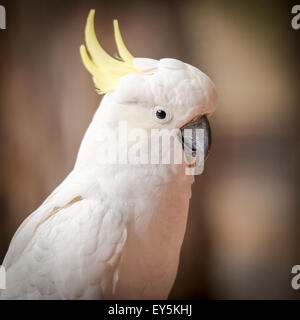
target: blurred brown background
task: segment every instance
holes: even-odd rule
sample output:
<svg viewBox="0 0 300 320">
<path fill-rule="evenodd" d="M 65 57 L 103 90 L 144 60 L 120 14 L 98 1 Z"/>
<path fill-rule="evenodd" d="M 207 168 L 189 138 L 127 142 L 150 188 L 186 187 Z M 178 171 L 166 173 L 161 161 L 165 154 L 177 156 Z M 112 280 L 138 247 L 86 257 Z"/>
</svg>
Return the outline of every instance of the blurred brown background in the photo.
<svg viewBox="0 0 300 320">
<path fill-rule="evenodd" d="M 167 57 L 180 59 L 198 67 L 209 75 L 217 85 L 219 96 L 219 107 L 211 119 L 213 134 L 213 147 L 203 175 L 198 177 L 193 187 L 193 196 L 178 276 L 170 297 L 174 299 L 255 299 L 300 298 L 300 291 L 294 291 L 290 286 L 292 265 L 300 264 L 299 203 L 299 150 L 298 141 L 300 137 L 299 86 L 299 72 L 300 32 L 291 29 L 291 10 L 293 3 L 264 1 L 103 1 L 12 0 L 0 2 L 7 9 L 7 30 L 0 30 L 0 139 L 1 143 L 0 218 L 0 262 L 4 256 L 13 233 L 25 217 L 39 206 L 46 197 L 64 178 L 72 168 L 81 139 L 101 98 L 96 94 L 90 76 L 83 67 L 79 55 L 79 46 L 84 40 L 84 28 L 89 9 L 96 8 L 96 30 L 101 44 L 113 55 L 116 51 L 113 36 L 112 19 L 118 18 L 128 49 L 137 57 L 163 58 Z"/>
</svg>

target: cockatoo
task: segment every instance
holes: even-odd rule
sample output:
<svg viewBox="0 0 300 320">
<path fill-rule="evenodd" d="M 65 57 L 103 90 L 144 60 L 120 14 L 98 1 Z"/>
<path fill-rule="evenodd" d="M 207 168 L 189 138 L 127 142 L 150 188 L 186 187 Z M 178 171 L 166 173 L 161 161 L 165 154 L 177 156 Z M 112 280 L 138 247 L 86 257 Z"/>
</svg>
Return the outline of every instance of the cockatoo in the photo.
<svg viewBox="0 0 300 320">
<path fill-rule="evenodd" d="M 215 109 L 217 101 L 216 89 L 209 77 L 195 67 L 175 59 L 165 59 L 157 60 L 133 57 L 124 45 L 116 19 L 114 23 L 115 38 L 120 58 L 114 58 L 107 54 L 97 41 L 94 26 L 95 10 L 91 10 L 88 17 L 85 32 L 86 47 L 82 44 L 80 51 L 84 65 L 91 74 L 98 92 L 105 94 L 83 138 L 73 170 L 36 211 L 25 220 L 14 235 L 3 263 L 6 270 L 6 289 L 1 292 L 0 299 L 166 299 L 173 285 L 177 271 L 181 247 L 185 233 L 191 190 L 194 176 L 186 173 L 187 163 L 130 163 L 126 162 L 124 131 L 120 130 L 120 122 L 126 123 L 128 136 L 133 129 L 138 130 L 137 139 L 140 153 L 150 147 L 141 136 L 153 130 L 182 130 L 186 128 L 199 128 L 204 130 L 204 151 L 206 157 L 210 144 L 210 131 L 207 118 Z M 189 150 L 196 151 L 198 141 L 194 139 L 183 139 L 179 142 L 182 153 Z M 122 161 L 111 163 L 103 161 L 104 156 L 117 149 Z M 134 146 L 133 140 L 128 139 L 130 148 Z M 167 151 L 161 146 L 159 152 L 163 154 Z M 104 138 L 104 132 L 110 133 Z"/>
</svg>

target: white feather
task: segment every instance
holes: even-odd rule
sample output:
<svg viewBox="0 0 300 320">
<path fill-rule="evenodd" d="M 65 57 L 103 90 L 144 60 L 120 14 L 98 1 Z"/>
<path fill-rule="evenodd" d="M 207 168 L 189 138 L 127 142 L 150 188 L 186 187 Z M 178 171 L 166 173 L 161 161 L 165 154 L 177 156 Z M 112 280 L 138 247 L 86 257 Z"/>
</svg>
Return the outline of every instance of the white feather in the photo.
<svg viewBox="0 0 300 320">
<path fill-rule="evenodd" d="M 119 87 L 112 93 L 105 96 L 90 125 L 82 142 L 74 169 L 65 180 L 35 212 L 20 227 L 11 243 L 3 264 L 7 271 L 7 289 L 2 291 L 0 299 L 145 299 L 166 299 L 176 276 L 180 251 L 185 231 L 191 188 L 194 177 L 185 175 L 185 165 L 102 165 L 97 161 L 99 154 L 105 153 L 112 144 L 108 141 L 99 142 L 100 129 L 109 128 L 117 132 L 118 121 L 123 120 L 128 123 L 129 129 L 138 126 L 149 132 L 153 128 L 179 128 L 197 115 L 211 112 L 215 109 L 216 99 L 215 88 L 209 78 L 198 69 L 173 59 L 164 59 L 156 62 L 152 60 L 138 58 L 136 64 L 154 73 L 150 75 L 138 74 L 125 76 L 121 79 Z M 158 124 L 153 120 L 151 110 L 156 105 L 162 106 L 172 113 L 172 120 L 165 124 Z"/>
</svg>

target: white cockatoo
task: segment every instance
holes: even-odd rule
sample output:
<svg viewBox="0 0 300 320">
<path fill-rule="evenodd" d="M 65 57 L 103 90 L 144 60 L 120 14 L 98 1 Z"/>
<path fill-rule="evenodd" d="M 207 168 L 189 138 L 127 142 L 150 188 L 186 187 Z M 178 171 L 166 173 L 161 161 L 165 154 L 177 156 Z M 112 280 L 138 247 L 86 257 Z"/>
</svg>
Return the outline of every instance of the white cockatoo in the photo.
<svg viewBox="0 0 300 320">
<path fill-rule="evenodd" d="M 131 154 L 147 152 L 149 145 L 144 137 L 153 130 L 182 130 L 186 128 L 200 128 L 204 134 L 204 151 L 206 156 L 210 145 L 210 130 L 206 115 L 210 115 L 215 110 L 217 99 L 215 87 L 209 77 L 195 67 L 175 59 L 165 59 L 157 60 L 133 57 L 125 47 L 116 21 L 114 21 L 115 38 L 120 58 L 114 59 L 105 52 L 96 39 L 94 27 L 94 10 L 90 10 L 85 31 L 86 48 L 83 44 L 80 49 L 83 64 L 91 74 L 98 92 L 105 95 L 82 141 L 75 165 L 73 170 L 36 211 L 25 220 L 14 235 L 3 263 L 6 270 L 6 290 L 1 291 L 0 299 L 166 299 L 175 281 L 186 224 L 192 185 L 195 176 L 186 173 L 187 163 L 159 163 L 125 162 Z M 197 149 L 197 140 L 182 139 L 179 143 L 181 152 Z M 104 157 L 112 154 L 117 149 L 118 163 L 103 162 Z M 127 136 L 134 132 L 135 144 L 132 136 L 126 140 L 124 129 L 120 130 L 120 123 L 126 124 Z M 159 152 L 163 154 L 167 151 L 161 145 Z"/>
</svg>

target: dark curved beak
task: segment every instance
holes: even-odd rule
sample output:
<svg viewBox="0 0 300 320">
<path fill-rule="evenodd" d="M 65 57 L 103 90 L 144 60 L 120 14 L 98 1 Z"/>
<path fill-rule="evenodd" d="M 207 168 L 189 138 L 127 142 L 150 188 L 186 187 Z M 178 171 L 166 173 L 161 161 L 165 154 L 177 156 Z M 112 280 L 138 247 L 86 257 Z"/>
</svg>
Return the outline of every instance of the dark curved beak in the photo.
<svg viewBox="0 0 300 320">
<path fill-rule="evenodd" d="M 195 157 L 200 150 L 204 153 L 204 159 L 206 160 L 208 156 L 211 146 L 212 139 L 211 135 L 211 131 L 209 122 L 206 116 L 204 115 L 193 119 L 185 125 L 180 129 L 181 133 L 181 138 L 182 146 L 187 157 Z M 203 129 L 198 131 L 197 129 Z"/>
</svg>

